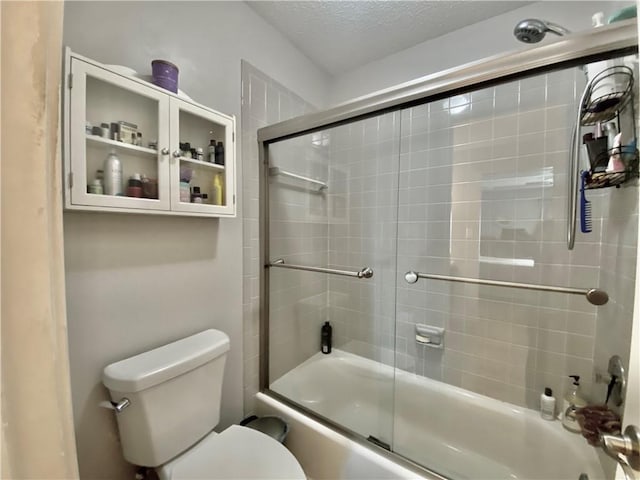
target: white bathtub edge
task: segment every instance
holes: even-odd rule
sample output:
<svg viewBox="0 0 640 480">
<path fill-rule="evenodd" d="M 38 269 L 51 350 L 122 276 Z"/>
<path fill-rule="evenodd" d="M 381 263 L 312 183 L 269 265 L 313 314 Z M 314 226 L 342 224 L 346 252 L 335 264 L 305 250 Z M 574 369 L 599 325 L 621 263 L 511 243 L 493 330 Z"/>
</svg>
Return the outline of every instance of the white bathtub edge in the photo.
<svg viewBox="0 0 640 480">
<path fill-rule="evenodd" d="M 290 407 L 263 393 L 257 393 L 256 397 L 257 415 L 280 415 L 288 422 L 291 428 L 285 444 L 299 461 L 308 477 L 317 480 L 325 479 L 348 480 L 375 479 L 418 479 L 441 480 L 441 477 L 421 475 L 340 434 Z"/>
</svg>

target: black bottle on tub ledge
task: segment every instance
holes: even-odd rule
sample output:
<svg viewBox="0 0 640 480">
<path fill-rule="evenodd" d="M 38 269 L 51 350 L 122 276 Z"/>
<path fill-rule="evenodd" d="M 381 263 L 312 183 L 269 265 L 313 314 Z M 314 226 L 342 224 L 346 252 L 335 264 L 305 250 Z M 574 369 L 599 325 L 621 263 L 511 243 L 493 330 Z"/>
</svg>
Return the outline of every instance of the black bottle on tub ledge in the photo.
<svg viewBox="0 0 640 480">
<path fill-rule="evenodd" d="M 321 351 L 323 354 L 327 354 L 331 353 L 332 343 L 332 328 L 329 322 L 327 320 L 321 328 Z"/>
</svg>

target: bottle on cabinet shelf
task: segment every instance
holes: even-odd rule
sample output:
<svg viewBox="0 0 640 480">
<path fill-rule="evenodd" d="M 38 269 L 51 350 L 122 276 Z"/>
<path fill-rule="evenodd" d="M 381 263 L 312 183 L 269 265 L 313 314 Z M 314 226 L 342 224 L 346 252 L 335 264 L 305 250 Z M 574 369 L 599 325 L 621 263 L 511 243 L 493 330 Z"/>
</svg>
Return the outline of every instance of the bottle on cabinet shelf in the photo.
<svg viewBox="0 0 640 480">
<path fill-rule="evenodd" d="M 115 152 L 115 150 L 111 150 L 104 163 L 104 194 L 109 195 L 123 195 L 122 176 L 122 164 Z"/>
<path fill-rule="evenodd" d="M 216 143 L 214 139 L 211 139 L 208 148 L 208 161 L 211 163 L 216 163 L 215 160 Z"/>
<path fill-rule="evenodd" d="M 141 198 L 142 196 L 142 181 L 140 173 L 134 173 L 129 179 L 126 194 L 128 197 L 132 197 Z"/>
<path fill-rule="evenodd" d="M 218 141 L 216 145 L 214 150 L 215 154 L 215 163 L 219 165 L 224 165 L 225 163 L 225 153 L 224 146 L 222 141 Z"/>
<path fill-rule="evenodd" d="M 223 185 L 221 175 L 219 172 L 214 175 L 212 189 L 211 201 L 213 205 L 223 205 Z"/>
</svg>

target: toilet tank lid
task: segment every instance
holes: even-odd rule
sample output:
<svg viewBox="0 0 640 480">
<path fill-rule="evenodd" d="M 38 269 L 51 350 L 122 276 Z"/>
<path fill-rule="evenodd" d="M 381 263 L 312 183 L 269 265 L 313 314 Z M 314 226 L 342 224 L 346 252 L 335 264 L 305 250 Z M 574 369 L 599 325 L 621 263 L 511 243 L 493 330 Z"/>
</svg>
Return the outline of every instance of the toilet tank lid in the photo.
<svg viewBox="0 0 640 480">
<path fill-rule="evenodd" d="M 214 329 L 210 329 L 140 354 L 109 365 L 103 370 L 103 383 L 109 390 L 124 393 L 141 391 L 194 369 L 208 362 L 225 353 L 229 350 L 229 338 L 225 333 Z"/>
</svg>

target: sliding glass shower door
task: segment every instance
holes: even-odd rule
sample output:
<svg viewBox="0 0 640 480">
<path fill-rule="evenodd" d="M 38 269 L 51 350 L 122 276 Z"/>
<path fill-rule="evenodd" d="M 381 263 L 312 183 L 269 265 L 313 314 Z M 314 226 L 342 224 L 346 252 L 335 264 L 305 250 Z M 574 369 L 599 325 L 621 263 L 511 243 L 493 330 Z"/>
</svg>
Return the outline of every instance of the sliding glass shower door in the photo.
<svg viewBox="0 0 640 480">
<path fill-rule="evenodd" d="M 637 55 L 602 60 L 586 69 L 572 65 L 464 90 L 421 103 L 415 99 L 394 111 L 307 134 L 274 140 L 268 146 L 264 182 L 266 190 L 266 281 L 268 390 L 342 429 L 426 469 L 452 479 L 577 479 L 584 472 L 592 479 L 612 477 L 616 462 L 595 450 L 583 436 L 562 427 L 563 401 L 571 376 L 580 376 L 581 393 L 592 404 L 605 404 L 608 386 L 595 380 L 604 376 L 614 355 L 627 368 L 634 296 L 638 216 L 636 114 L 637 85 L 615 77 L 604 100 L 580 105 L 588 80 L 584 72 L 605 67 L 637 79 Z M 567 249 L 567 224 L 571 218 L 569 181 L 579 168 L 585 219 L 590 201 L 590 226 L 576 233 L 574 250 Z M 549 388 L 557 402 L 553 421 L 540 418 L 540 395 Z M 571 162 L 575 130 L 582 145 L 577 166 Z M 610 176 L 603 165 L 621 160 L 625 169 Z M 597 123 L 577 118 L 578 109 L 600 115 Z M 587 295 L 592 288 L 608 293 L 606 304 Z M 591 156 L 592 141 L 612 147 Z M 609 402 L 611 415 L 623 413 L 618 403 Z M 620 106 L 605 113 L 616 97 Z M 617 97 L 619 87 L 630 98 Z"/>
<path fill-rule="evenodd" d="M 400 115 L 396 112 L 276 143 L 270 146 L 268 173 L 269 259 L 272 265 L 268 272 L 269 292 L 269 373 L 270 389 L 322 417 L 389 449 L 392 441 L 393 395 L 395 348 L 396 242 Z M 331 330 L 329 355 L 327 330 Z"/>
<path fill-rule="evenodd" d="M 549 422 L 540 418 L 540 394 L 549 387 L 557 402 L 556 414 L 562 419 L 562 399 L 568 390 L 571 375 L 580 375 L 582 393 L 597 405 L 605 402 L 604 385 L 594 383 L 594 372 L 604 370 L 611 355 L 628 356 L 631 313 L 634 284 L 632 268 L 619 269 L 619 279 L 610 263 L 635 265 L 638 196 L 636 187 L 591 189 L 584 192 L 591 204 L 591 232 L 578 232 L 573 252 L 566 248 L 568 187 L 572 133 L 586 79 L 583 68 L 571 67 L 460 94 L 403 110 L 401 116 L 396 334 L 396 364 L 399 369 L 395 382 L 393 451 L 449 478 L 576 478 L 584 472 L 592 479 L 612 476 L 616 463 L 600 455 L 581 436 L 563 428 L 560 420 Z M 534 290 L 539 286 L 567 287 L 585 292 L 598 286 L 612 297 L 607 305 L 595 307 L 582 295 Z M 632 105 L 607 120 L 635 146 L 635 123 Z M 516 283 L 520 288 L 473 283 L 477 280 Z M 629 170 L 637 169 L 637 151 L 627 157 Z M 633 58 L 610 60 L 610 66 L 633 64 Z M 580 134 L 590 131 L 598 137 L 597 126 L 586 126 Z M 583 157 L 580 170 L 590 171 L 588 160 Z"/>
</svg>

